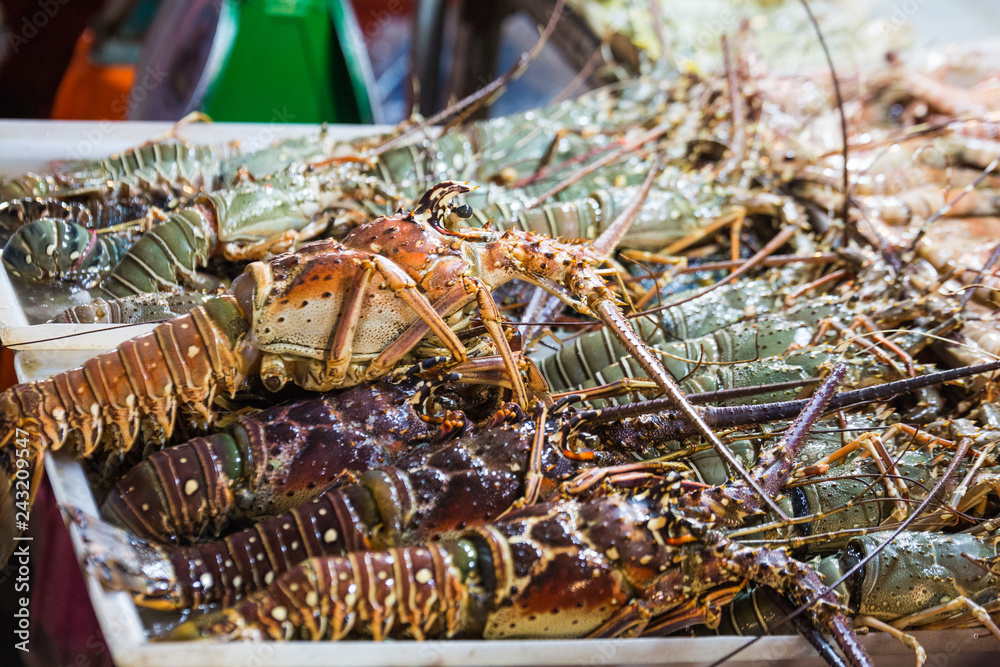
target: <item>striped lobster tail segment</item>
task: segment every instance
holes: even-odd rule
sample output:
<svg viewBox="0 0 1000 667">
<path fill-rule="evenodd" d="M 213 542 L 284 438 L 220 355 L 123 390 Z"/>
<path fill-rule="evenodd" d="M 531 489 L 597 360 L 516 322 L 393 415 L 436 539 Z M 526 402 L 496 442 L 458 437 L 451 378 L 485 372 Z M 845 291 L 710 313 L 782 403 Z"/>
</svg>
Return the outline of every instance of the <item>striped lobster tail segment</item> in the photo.
<svg viewBox="0 0 1000 667">
<path fill-rule="evenodd" d="M 101 446 L 107 453 L 128 451 L 138 438 L 141 426 L 149 440 L 163 444 L 172 436 L 178 407 L 201 428 L 213 421 L 211 403 L 220 391 L 232 395 L 240 387 L 254 359 L 253 351 L 245 345 L 250 326 L 232 297 L 220 297 L 125 343 L 86 362 L 83 366 L 38 382 L 17 385 L 6 391 L 0 402 L 2 426 L 41 434 L 45 445 L 57 450 L 68 441 L 78 446 L 81 456 L 90 456 Z"/>
<path fill-rule="evenodd" d="M 376 640 L 392 637 L 409 636 L 419 639 L 431 636 L 451 636 L 471 630 L 478 624 L 478 584 L 469 576 L 476 568 L 466 561 L 475 548 L 463 539 L 454 542 L 311 559 L 280 576 L 266 589 L 252 595 L 234 606 L 181 625 L 163 639 L 172 640 L 223 636 L 229 639 L 342 639 L 351 635 L 369 636 Z"/>
<path fill-rule="evenodd" d="M 137 294 L 176 290 L 181 281 L 186 281 L 197 286 L 202 280 L 194 275 L 198 267 L 204 265 L 217 241 L 217 215 L 213 207 L 205 198 L 194 205 L 171 214 L 167 220 L 144 234 L 131 246 L 108 276 L 100 283 L 100 288 L 113 297 L 125 297 Z"/>
</svg>

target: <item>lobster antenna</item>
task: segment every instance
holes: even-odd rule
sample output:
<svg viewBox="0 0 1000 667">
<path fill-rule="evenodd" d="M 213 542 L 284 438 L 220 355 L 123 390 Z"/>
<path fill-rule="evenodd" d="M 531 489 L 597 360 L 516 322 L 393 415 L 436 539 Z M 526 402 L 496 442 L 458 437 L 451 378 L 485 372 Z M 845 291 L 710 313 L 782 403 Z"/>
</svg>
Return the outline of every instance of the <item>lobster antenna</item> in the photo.
<svg viewBox="0 0 1000 667">
<path fill-rule="evenodd" d="M 925 221 L 916 234 L 906 250 L 909 252 L 913 252 L 919 242 L 926 234 L 931 224 L 935 222 L 942 217 L 946 216 L 958 202 L 968 194 L 977 188 L 1000 164 L 1000 154 L 998 154 L 973 181 L 963 188 L 961 192 L 949 201 Z"/>
<path fill-rule="evenodd" d="M 797 615 L 791 617 L 794 627 L 816 650 L 825 662 L 832 667 L 846 667 L 844 662 L 824 636 L 809 619 Z M 775 605 L 781 613 L 789 614 L 794 608 L 793 603 L 786 597 L 769 586 L 761 586 L 760 588 Z"/>
<path fill-rule="evenodd" d="M 787 520 L 787 515 L 777 503 L 762 487 L 759 481 L 751 475 L 731 451 L 725 445 L 703 418 L 701 409 L 695 407 L 687 400 L 683 392 L 674 379 L 651 350 L 640 338 L 618 307 L 608 299 L 599 299 L 589 305 L 593 315 L 607 326 L 658 386 L 666 395 L 672 406 L 676 407 L 684 422 L 692 425 L 696 433 L 706 439 L 724 462 L 745 482 L 777 516 Z"/>
<path fill-rule="evenodd" d="M 723 34 L 721 40 L 724 62 L 724 67 L 727 78 L 730 98 L 732 121 L 732 139 L 730 143 L 731 155 L 719 172 L 718 178 L 721 180 L 726 175 L 740 168 L 744 162 L 745 156 L 745 137 L 746 133 L 739 77 L 732 65 L 732 59 L 730 45 L 727 35 Z"/>
<path fill-rule="evenodd" d="M 990 271 L 1000 258 L 1000 242 L 994 248 L 986 262 L 973 279 L 972 284 L 980 283 L 985 274 Z M 975 289 L 968 289 L 960 301 L 960 308 L 963 309 L 975 293 Z M 972 287 L 970 285 L 966 287 Z"/>
<path fill-rule="evenodd" d="M 511 69 L 486 86 L 429 118 L 381 144 L 370 153 L 368 157 L 375 157 L 401 144 L 404 139 L 417 132 L 423 130 L 471 107 L 476 108 L 483 104 L 491 102 L 510 82 L 519 77 L 536 58 L 553 33 L 561 15 L 565 0 L 557 0 L 549 21 L 531 50 L 522 54 Z"/>
<path fill-rule="evenodd" d="M 633 223 L 649 195 L 652 186 L 663 167 L 663 158 L 657 154 L 648 174 L 637 195 L 630 203 L 600 235 L 591 246 L 601 258 L 609 258 Z M 542 316 L 547 317 L 554 306 L 561 303 L 554 296 L 537 287 L 524 312 L 523 319 L 530 327 L 522 332 L 529 340 L 541 323 L 532 321 Z"/>
<path fill-rule="evenodd" d="M 743 275 L 762 262 L 788 241 L 798 229 L 795 224 L 789 224 L 776 235 L 759 251 L 726 276 L 715 283 L 684 298 L 661 306 L 630 314 L 630 318 L 638 317 L 666 310 L 700 297 L 730 282 Z"/>
<path fill-rule="evenodd" d="M 170 321 L 166 319 L 158 319 L 144 322 L 139 322 L 120 324 L 115 324 L 92 331 L 83 331 L 64 334 L 48 338 L 44 338 L 21 342 L 16 344 L 17 346 L 32 345 L 39 343 L 57 341 L 104 331 L 116 330 L 124 328 L 142 326 L 150 324 L 157 324 Z"/>
<path fill-rule="evenodd" d="M 648 174 L 637 195 L 628 206 L 600 235 L 592 244 L 593 249 L 603 258 L 610 257 L 632 225 L 649 195 L 652 185 L 663 169 L 663 161 L 662 156 L 656 154 Z"/>
<path fill-rule="evenodd" d="M 839 393 L 831 401 L 827 409 L 841 409 L 878 400 L 883 400 L 921 388 L 970 376 L 1000 370 L 1000 361 L 993 361 L 885 383 Z M 706 421 L 714 427 L 723 427 L 750 424 L 763 420 L 776 420 L 787 419 L 798 413 L 807 402 L 806 398 L 792 401 L 740 406 L 703 408 L 702 413 Z M 580 412 L 580 419 L 606 421 L 615 421 L 674 407 L 668 398 L 658 398 L 647 401 Z M 690 434 L 678 420 L 670 421 L 672 432 L 666 435 L 673 439 Z"/>
<path fill-rule="evenodd" d="M 845 245 L 848 225 L 848 216 L 850 208 L 850 182 L 848 166 L 848 135 L 846 118 L 839 80 L 821 28 L 809 5 L 807 0 L 800 0 L 816 33 L 830 72 L 841 123 L 843 170 L 843 187 L 844 199 L 841 213 L 845 231 Z"/>
</svg>

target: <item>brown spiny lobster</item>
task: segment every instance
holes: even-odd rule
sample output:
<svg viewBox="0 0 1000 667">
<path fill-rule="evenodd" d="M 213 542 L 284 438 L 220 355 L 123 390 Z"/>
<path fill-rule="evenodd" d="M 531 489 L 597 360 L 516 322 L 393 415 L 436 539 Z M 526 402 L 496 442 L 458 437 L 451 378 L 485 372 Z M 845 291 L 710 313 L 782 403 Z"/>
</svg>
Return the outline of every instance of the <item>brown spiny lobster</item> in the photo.
<svg viewBox="0 0 1000 667">
<path fill-rule="evenodd" d="M 480 317 L 496 348 L 518 404 L 528 406 L 528 394 L 489 290 L 518 277 L 546 289 L 581 312 L 594 315 L 614 331 L 650 377 L 682 411 L 685 417 L 752 486 L 757 486 L 686 399 L 662 364 L 632 329 L 595 266 L 604 258 L 590 248 L 516 230 L 496 233 L 474 230 L 448 231 L 441 223 L 453 210 L 448 200 L 470 188 L 456 182 L 443 182 L 426 193 L 412 212 L 383 217 L 355 229 L 341 242 L 320 240 L 267 262 L 254 262 L 233 284 L 229 294 L 213 300 L 72 370 L 43 381 L 15 386 L 0 395 L 0 453 L 10 480 L 15 456 L 8 447 L 18 428 L 41 435 L 32 439 L 35 466 L 45 450 L 74 440 L 85 457 L 98 447 L 125 452 L 137 439 L 141 428 L 150 442 L 165 442 L 173 432 L 178 410 L 199 427 L 213 422 L 212 400 L 220 393 L 232 394 L 257 372 L 267 389 L 277 390 L 290 379 L 304 388 L 322 390 L 382 377 L 411 355 L 429 356 L 417 348 L 429 332 L 437 336 L 456 362 L 466 361 L 467 350 L 453 330 L 468 325 L 468 309 L 478 304 Z M 13 516 L 0 522 L 0 560 L 10 556 Z"/>
<path fill-rule="evenodd" d="M 221 433 L 200 437 L 154 453 L 120 477 L 107 496 L 101 509 L 105 517 L 141 538 L 161 542 L 185 541 L 214 536 L 232 520 L 254 520 L 280 514 L 321 494 L 346 473 L 394 464 L 401 455 L 421 444 L 439 439 L 462 426 L 464 413 L 448 413 L 440 419 L 427 419 L 420 411 L 412 380 L 397 384 L 384 382 L 364 383 L 337 393 L 275 405 L 253 414 L 240 416 Z M 481 402 L 492 403 L 490 394 L 474 392 L 466 385 L 454 385 L 455 392 L 449 392 L 450 387 L 437 387 L 436 399 L 448 392 L 448 401 L 471 411 Z"/>
<path fill-rule="evenodd" d="M 272 584 L 233 606 L 180 625 L 166 638 L 341 639 L 356 633 L 379 639 L 400 636 L 564 637 L 657 635 L 714 619 L 721 599 L 730 598 L 744 578 L 776 587 L 800 604 L 809 604 L 814 621 L 830 631 L 854 665 L 871 664 L 834 596 L 810 567 L 789 557 L 785 551 L 744 547 L 724 537 L 722 526 L 735 524 L 763 507 L 750 485 L 740 479 L 716 488 L 690 482 L 673 472 L 642 490 L 587 499 L 563 498 L 514 511 L 503 519 L 426 545 L 310 559 L 276 578 Z M 752 469 L 753 478 L 774 497 L 787 478 L 801 442 L 831 396 L 845 368 L 837 366 L 778 445 L 762 454 Z"/>
</svg>

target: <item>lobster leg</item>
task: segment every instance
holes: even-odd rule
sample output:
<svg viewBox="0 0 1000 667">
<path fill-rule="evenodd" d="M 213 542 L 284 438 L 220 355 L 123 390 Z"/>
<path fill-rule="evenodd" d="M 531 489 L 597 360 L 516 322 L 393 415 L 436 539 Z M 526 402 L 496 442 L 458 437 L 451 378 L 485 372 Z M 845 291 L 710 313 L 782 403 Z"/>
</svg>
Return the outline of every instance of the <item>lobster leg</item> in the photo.
<svg viewBox="0 0 1000 667">
<path fill-rule="evenodd" d="M 516 360 L 500 324 L 499 310 L 488 289 L 479 279 L 463 277 L 462 281 L 450 289 L 434 306 L 432 316 L 424 317 L 414 323 L 395 341 L 387 347 L 371 362 L 367 375 L 368 379 L 382 375 L 397 364 L 399 360 L 414 348 L 430 329 L 444 339 L 432 325 L 439 321 L 452 336 L 451 331 L 444 323 L 443 318 L 459 310 L 476 299 L 480 308 L 480 314 L 488 333 L 496 345 L 510 378 L 511 385 L 518 403 L 523 408 L 528 406 L 527 391 L 521 378 Z M 465 361 L 463 346 L 463 357 L 452 354 L 460 362 Z"/>
<path fill-rule="evenodd" d="M 364 296 L 375 270 L 374 264 L 364 262 L 360 275 L 355 277 L 345 298 L 335 332 L 331 339 L 326 361 L 326 372 L 336 387 L 342 383 L 351 360 L 355 330 L 361 314 Z"/>
<path fill-rule="evenodd" d="M 828 629 L 852 665 L 858 667 L 872 664 L 853 631 L 850 622 L 844 617 L 833 593 L 825 587 L 817 573 L 810 568 L 790 558 L 785 550 L 755 549 L 737 546 L 734 542 L 725 546 L 724 562 L 733 574 L 767 585 L 787 595 L 798 604 L 811 603 L 810 609 L 818 624 Z"/>
<path fill-rule="evenodd" d="M 370 258 L 379 274 L 384 278 L 394 293 L 416 312 L 420 319 L 405 331 L 403 335 L 383 350 L 371 363 L 366 373 L 366 379 L 374 379 L 386 374 L 407 353 L 415 347 L 428 329 L 441 339 L 456 361 L 461 362 L 467 360 L 465 347 L 443 319 L 442 313 L 435 309 L 406 273 L 391 261 L 381 256 L 372 254 Z M 417 329 L 422 329 L 420 336 L 413 336 Z"/>
<path fill-rule="evenodd" d="M 428 321 L 419 319 L 408 327 L 404 333 L 382 351 L 370 364 L 365 379 L 372 379 L 386 374 L 409 352 L 414 348 L 430 329 Z M 463 286 L 448 292 L 436 302 L 433 309 L 436 317 L 440 319 L 456 311 L 471 302 L 476 297 L 466 291 Z"/>
<path fill-rule="evenodd" d="M 480 316 L 490 336 L 495 342 L 508 374 L 511 379 L 512 388 L 514 392 L 515 401 L 523 408 L 528 407 L 528 398 L 513 352 L 501 326 L 501 318 L 499 309 L 488 288 L 478 278 L 465 278 L 474 285 L 478 302 Z"/>
<path fill-rule="evenodd" d="M 645 629 L 642 636 L 665 636 L 695 625 L 705 624 L 713 628 L 717 627 L 720 617 L 721 609 L 730 603 L 733 599 L 744 587 L 747 582 L 743 581 L 737 584 L 712 591 L 682 606 L 663 616 L 659 617 Z"/>
</svg>

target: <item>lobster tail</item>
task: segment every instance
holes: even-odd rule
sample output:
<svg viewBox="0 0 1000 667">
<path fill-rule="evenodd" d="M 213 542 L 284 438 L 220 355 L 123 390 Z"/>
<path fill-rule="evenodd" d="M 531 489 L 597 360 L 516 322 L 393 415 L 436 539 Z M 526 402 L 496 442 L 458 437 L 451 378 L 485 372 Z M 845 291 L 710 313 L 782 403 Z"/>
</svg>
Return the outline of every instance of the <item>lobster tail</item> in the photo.
<svg viewBox="0 0 1000 667">
<path fill-rule="evenodd" d="M 203 638 L 287 640 L 296 636 L 306 639 L 342 639 L 352 634 L 367 635 L 378 641 L 390 636 L 410 636 L 417 639 L 439 635 L 450 636 L 477 628 L 479 585 L 470 574 L 475 571 L 473 560 L 474 546 L 465 540 L 454 542 L 376 552 L 354 553 L 344 557 L 312 558 L 280 576 L 267 588 L 231 607 L 182 624 L 166 636 L 165 640 L 182 640 Z"/>
<path fill-rule="evenodd" d="M 197 427 L 205 428 L 215 419 L 211 406 L 218 392 L 234 394 L 257 363 L 256 348 L 245 317 L 233 298 L 220 297 L 119 346 L 114 350 L 87 361 L 82 367 L 62 373 L 46 380 L 14 386 L 0 395 L 0 446 L 12 463 L 17 455 L 9 451 L 11 442 L 23 431 L 36 458 L 48 448 L 57 449 L 68 442 L 76 446 L 80 457 L 89 457 L 99 450 L 108 455 L 128 452 L 142 431 L 151 442 L 165 443 L 173 433 L 178 409 Z M 5 470 L 9 481 L 13 469 L 9 464 Z"/>
<path fill-rule="evenodd" d="M 181 535 L 198 536 L 217 533 L 225 524 L 235 506 L 235 499 L 231 489 L 245 476 L 244 455 L 233 436 L 222 434 L 194 439 L 184 444 L 154 453 L 124 475 L 108 495 L 102 508 L 102 514 L 145 539 L 162 540 Z M 167 480 L 177 483 L 163 483 Z"/>
<path fill-rule="evenodd" d="M 87 567 L 111 587 L 131 592 L 138 604 L 159 609 L 187 608 L 215 602 L 229 603 L 272 583 L 275 578 L 306 559 L 372 549 L 372 536 L 383 520 L 370 492 L 357 484 L 330 491 L 320 498 L 217 541 L 189 546 L 155 546 L 125 531 L 91 520 L 77 512 L 74 517 L 87 544 Z"/>
<path fill-rule="evenodd" d="M 49 321 L 61 323 L 84 323 L 131 324 L 172 319 L 185 314 L 198 305 L 202 305 L 211 297 L 202 293 L 174 293 L 158 292 L 106 300 L 95 296 L 90 303 L 68 309 Z"/>
<path fill-rule="evenodd" d="M 217 239 L 215 210 L 205 200 L 173 213 L 166 221 L 147 232 L 132 245 L 112 271 L 101 283 L 100 287 L 113 297 L 124 297 L 144 293 L 175 290 L 181 278 L 194 286 L 201 286 L 201 280 L 195 276 L 196 269 L 205 264 Z"/>
<path fill-rule="evenodd" d="M 30 506 L 34 499 L 43 469 L 41 463 L 44 450 L 32 432 L 18 426 L 24 423 L 21 419 L 20 406 L 10 389 L 0 394 L 0 566 L 7 563 L 14 550 L 17 537 L 23 533 L 28 524 Z"/>
<path fill-rule="evenodd" d="M 317 498 L 346 471 L 365 470 L 395 460 L 406 446 L 433 437 L 438 427 L 417 417 L 412 404 L 403 400 L 410 393 L 407 387 L 384 384 L 359 385 L 338 395 L 297 401 L 240 417 L 222 434 L 200 438 L 156 452 L 125 474 L 110 492 L 104 506 L 105 514 L 136 534 L 153 541 L 170 542 L 216 533 L 230 518 L 256 518 L 284 514 L 292 508 Z M 381 476 L 372 482 L 372 493 L 379 496 Z M 406 493 L 388 490 L 392 499 Z"/>
<path fill-rule="evenodd" d="M 19 228 L 10 239 L 3 251 L 3 263 L 9 274 L 19 279 L 36 282 L 55 281 L 72 281 L 84 287 L 94 286 L 119 262 L 125 246 L 131 241 L 131 233 L 98 234 L 82 225 L 64 220 L 51 218 L 41 218 L 30 222 Z"/>
<path fill-rule="evenodd" d="M 50 193 L 50 178 L 45 176 L 29 172 L 17 177 L 6 179 L 0 179 L 0 200 L 8 200 L 28 198 L 44 198 Z"/>
</svg>

